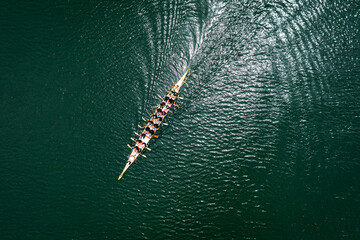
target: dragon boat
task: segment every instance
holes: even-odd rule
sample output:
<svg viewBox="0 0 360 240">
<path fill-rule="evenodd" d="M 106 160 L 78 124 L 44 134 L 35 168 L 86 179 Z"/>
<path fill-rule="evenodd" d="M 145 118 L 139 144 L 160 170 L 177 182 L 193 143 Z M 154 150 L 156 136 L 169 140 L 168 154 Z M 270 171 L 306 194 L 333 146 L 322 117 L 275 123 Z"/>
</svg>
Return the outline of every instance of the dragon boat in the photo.
<svg viewBox="0 0 360 240">
<path fill-rule="evenodd" d="M 141 153 L 146 149 L 152 151 L 148 148 L 148 144 L 152 137 L 158 138 L 155 134 L 162 124 L 165 125 L 164 120 L 168 112 L 171 112 L 170 109 L 172 105 L 179 106 L 175 102 L 176 98 L 179 98 L 178 94 L 180 89 L 186 81 L 190 76 L 190 74 L 188 75 L 190 68 L 189 68 L 176 84 L 171 89 L 165 97 L 161 98 L 162 102 L 157 106 L 156 105 L 156 110 L 154 114 L 150 115 L 150 118 L 147 120 L 143 118 L 146 123 L 145 127 L 138 126 L 144 129 L 141 134 L 134 133 L 139 136 L 138 140 L 132 139 L 135 143 L 135 147 L 127 146 L 132 149 L 132 151 L 124 168 L 118 179 L 119 180 L 121 179 L 126 171 L 135 161 L 139 156 L 147 157 Z"/>
</svg>

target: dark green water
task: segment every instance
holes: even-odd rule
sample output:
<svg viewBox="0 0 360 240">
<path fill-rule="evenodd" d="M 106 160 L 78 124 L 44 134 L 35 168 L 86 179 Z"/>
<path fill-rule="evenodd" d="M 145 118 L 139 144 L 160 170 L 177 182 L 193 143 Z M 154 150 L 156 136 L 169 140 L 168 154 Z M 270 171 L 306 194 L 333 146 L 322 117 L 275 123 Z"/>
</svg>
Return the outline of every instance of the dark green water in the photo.
<svg viewBox="0 0 360 240">
<path fill-rule="evenodd" d="M 360 6 L 358 0 L 310 1 L 302 0 L 252 1 L 208 1 L 4 1 L 0 3 L 0 239 L 360 239 Z M 121 181 L 116 181 L 131 151 L 126 147 L 148 109 L 159 103 L 156 94 L 163 95 L 178 79 L 190 64 L 194 73 L 182 90 L 184 100 L 169 118 L 158 139 L 151 142 L 152 151 L 130 168 Z"/>
</svg>

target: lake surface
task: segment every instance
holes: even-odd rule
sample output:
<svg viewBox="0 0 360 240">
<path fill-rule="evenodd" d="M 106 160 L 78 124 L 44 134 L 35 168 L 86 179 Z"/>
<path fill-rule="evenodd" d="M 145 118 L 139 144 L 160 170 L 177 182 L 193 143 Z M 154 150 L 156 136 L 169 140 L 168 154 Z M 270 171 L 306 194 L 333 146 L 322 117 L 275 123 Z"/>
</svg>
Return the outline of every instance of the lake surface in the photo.
<svg viewBox="0 0 360 240">
<path fill-rule="evenodd" d="M 358 0 L 280 1 L 189 1 L 2 1 L 0 5 L 0 239 L 265 239 L 360 239 L 360 5 Z M 121 181 L 117 181 L 130 153 L 127 145 L 141 121 L 160 101 L 156 96 L 165 94 L 190 65 L 192 74 L 187 83 L 182 89 L 180 105 L 166 120 L 169 126 L 162 126 L 159 139 L 151 140 L 146 159 L 140 158 L 128 170 Z"/>
</svg>

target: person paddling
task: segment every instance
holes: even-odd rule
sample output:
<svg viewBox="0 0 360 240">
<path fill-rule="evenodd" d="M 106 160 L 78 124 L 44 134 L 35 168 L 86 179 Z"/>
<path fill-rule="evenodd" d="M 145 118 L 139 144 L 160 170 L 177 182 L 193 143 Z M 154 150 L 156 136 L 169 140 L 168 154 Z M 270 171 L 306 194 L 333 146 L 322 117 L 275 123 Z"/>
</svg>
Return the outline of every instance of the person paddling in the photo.
<svg viewBox="0 0 360 240">
<path fill-rule="evenodd" d="M 139 147 L 137 146 L 136 145 L 134 149 L 135 153 L 137 152 L 140 153 L 141 151 Z"/>
<path fill-rule="evenodd" d="M 167 105 L 163 107 L 162 110 L 163 112 L 167 112 L 169 110 L 170 106 L 168 105 Z"/>
<path fill-rule="evenodd" d="M 155 121 L 154 119 L 154 124 L 157 124 L 161 122 L 160 119 L 160 117 L 157 117 Z"/>
<path fill-rule="evenodd" d="M 146 144 L 141 140 L 140 139 L 138 140 L 137 141 L 136 147 L 137 145 L 138 147 L 141 151 L 144 149 Z"/>
<path fill-rule="evenodd" d="M 150 131 L 155 129 L 154 124 L 150 125 L 149 124 Z"/>
</svg>

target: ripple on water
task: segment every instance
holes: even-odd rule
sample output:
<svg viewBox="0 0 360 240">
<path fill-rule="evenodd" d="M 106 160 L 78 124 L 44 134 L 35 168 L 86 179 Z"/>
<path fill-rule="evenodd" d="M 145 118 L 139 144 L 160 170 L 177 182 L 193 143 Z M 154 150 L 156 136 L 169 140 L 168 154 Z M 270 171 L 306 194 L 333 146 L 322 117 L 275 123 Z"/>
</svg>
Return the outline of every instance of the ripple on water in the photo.
<svg viewBox="0 0 360 240">
<path fill-rule="evenodd" d="M 355 1 L 193 1 L 150 1 L 110 3 L 47 4 L 20 4 L 12 8 L 10 4 L 2 4 L 0 21 L 15 15 L 12 22 L 0 23 L 6 60 L 2 76 L 5 80 L 2 96 L 3 123 L 1 156 L 4 161 L 1 176 L 12 175 L 5 181 L 5 196 L 12 200 L 4 203 L 5 231 L 12 230 L 14 239 L 25 233 L 43 240 L 43 234 L 65 238 L 183 239 L 211 239 L 322 238 L 359 238 L 358 221 L 360 213 L 355 206 L 359 205 L 358 173 L 360 169 L 358 147 L 360 87 L 359 80 L 359 4 Z M 185 100 L 180 102 L 180 108 L 167 118 L 168 126 L 162 126 L 159 139 L 152 141 L 146 159 L 138 159 L 120 182 L 115 181 L 129 154 L 126 145 L 147 109 L 159 103 L 156 94 L 163 95 L 190 64 L 193 74 L 181 92 Z M 51 14 L 40 14 L 48 7 Z"/>
</svg>

